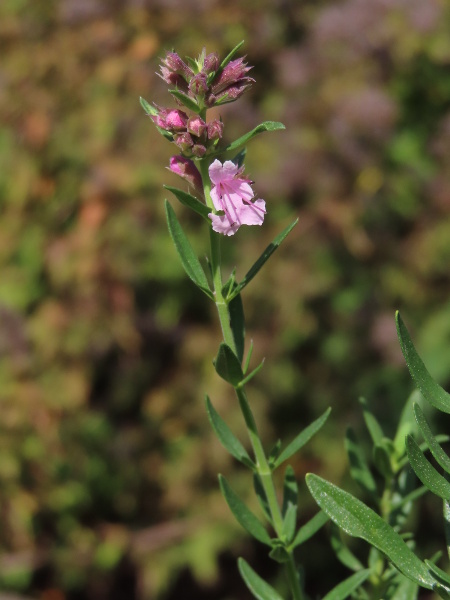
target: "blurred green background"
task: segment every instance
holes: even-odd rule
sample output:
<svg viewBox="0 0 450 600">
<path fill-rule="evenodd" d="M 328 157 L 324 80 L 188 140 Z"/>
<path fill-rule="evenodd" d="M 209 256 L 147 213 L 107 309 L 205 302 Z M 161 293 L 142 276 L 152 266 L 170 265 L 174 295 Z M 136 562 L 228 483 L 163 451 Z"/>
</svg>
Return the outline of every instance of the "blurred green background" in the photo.
<svg viewBox="0 0 450 600">
<path fill-rule="evenodd" d="M 243 536 L 219 494 L 216 472 L 228 473 L 236 490 L 251 499 L 249 476 L 234 465 L 213 436 L 205 415 L 203 396 L 207 391 L 221 414 L 238 433 L 244 430 L 233 395 L 215 374 L 211 362 L 221 338 L 214 311 L 182 272 L 164 224 L 162 184 L 181 184 L 165 168 L 174 149 L 158 133 L 139 105 L 139 95 L 166 107 L 173 104 L 163 82 L 154 74 L 165 51 L 174 49 L 181 55 L 198 56 L 203 46 L 224 56 L 241 39 L 256 82 L 241 100 L 222 109 L 229 141 L 266 119 L 283 121 L 286 131 L 262 135 L 250 143 L 245 169 L 269 207 L 264 228 L 243 228 L 223 245 L 227 262 L 242 276 L 271 239 L 297 215 L 300 223 L 244 295 L 248 334 L 255 342 L 254 364 L 266 356 L 265 367 L 251 386 L 250 395 L 266 442 L 290 438 L 331 404 L 332 419 L 293 465 L 300 480 L 311 469 L 339 483 L 346 478 L 343 434 L 348 423 L 361 427 L 357 398 L 365 394 L 390 434 L 411 386 L 396 339 L 393 312 L 399 308 L 431 373 L 445 386 L 450 382 L 450 5 L 444 0 L 225 0 L 2 0 L 0 4 L 0 555 L 0 590 L 39 600 L 249 599 L 236 573 L 235 559 L 240 553 L 269 578 L 278 576 L 263 551 Z M 323 535 L 298 557 L 307 565 L 307 587 L 312 595 L 326 594 L 340 574 Z M 204 225 L 174 201 L 178 215 L 200 255 L 206 250 Z M 316 510 L 302 483 L 303 520 Z"/>
</svg>

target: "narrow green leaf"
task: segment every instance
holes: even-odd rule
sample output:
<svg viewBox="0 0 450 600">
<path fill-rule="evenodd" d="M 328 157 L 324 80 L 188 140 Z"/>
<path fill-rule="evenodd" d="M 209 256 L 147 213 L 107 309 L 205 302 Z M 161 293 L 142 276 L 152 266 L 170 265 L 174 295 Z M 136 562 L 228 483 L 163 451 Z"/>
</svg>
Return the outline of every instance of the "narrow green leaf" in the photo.
<svg viewBox="0 0 450 600">
<path fill-rule="evenodd" d="M 261 268 L 280 245 L 297 223 L 299 219 L 297 219 L 286 228 L 275 238 L 271 244 L 269 244 L 261 255 L 244 277 L 242 281 L 233 289 L 230 295 L 227 299 L 229 300 L 239 294 L 242 290 L 255 276 Z"/>
<path fill-rule="evenodd" d="M 237 149 L 241 146 L 245 145 L 247 142 L 260 133 L 268 131 L 273 131 L 282 130 L 286 127 L 280 122 L 267 121 L 262 123 L 257 126 L 252 130 L 231 143 L 223 150 L 220 152 L 227 151 L 232 151 Z"/>
<path fill-rule="evenodd" d="M 257 518 L 237 496 L 223 476 L 219 475 L 219 482 L 222 493 L 232 513 L 236 519 L 245 530 L 256 539 L 262 543 L 272 547 L 271 538 L 262 524 Z"/>
<path fill-rule="evenodd" d="M 244 379 L 240 382 L 239 386 L 242 387 L 246 385 L 262 368 L 264 366 L 265 360 L 264 358 L 259 365 L 252 371 L 244 377 Z"/>
<path fill-rule="evenodd" d="M 294 540 L 290 546 L 293 549 L 310 539 L 319 529 L 329 521 L 329 516 L 322 511 L 320 511 L 313 517 L 304 525 L 299 529 Z"/>
<path fill-rule="evenodd" d="M 330 529 L 330 542 L 336 556 L 341 563 L 353 571 L 358 571 L 363 569 L 363 565 L 358 559 L 344 543 L 341 537 L 339 527 L 333 523 Z"/>
<path fill-rule="evenodd" d="M 414 406 L 414 413 L 421 432 L 427 445 L 438 464 L 445 470 L 447 474 L 450 474 L 450 459 L 437 441 L 430 428 L 422 410 L 417 403 Z"/>
<path fill-rule="evenodd" d="M 355 573 L 340 583 L 323 598 L 323 600 L 344 600 L 350 596 L 358 587 L 360 587 L 369 576 L 371 572 L 369 568 L 364 570 L 361 570 Z"/>
<path fill-rule="evenodd" d="M 385 437 L 373 447 L 373 460 L 375 466 L 379 472 L 383 477 L 388 478 L 392 477 L 394 471 L 391 460 L 394 450 L 392 441 Z"/>
<path fill-rule="evenodd" d="M 235 458 L 247 466 L 254 468 L 254 465 L 247 452 L 240 442 L 235 436 L 225 422 L 216 411 L 208 396 L 206 396 L 206 407 L 208 416 L 212 427 L 218 438 L 227 451 Z"/>
<path fill-rule="evenodd" d="M 363 450 L 360 445 L 353 430 L 350 426 L 346 431 L 345 442 L 345 447 L 348 455 L 350 466 L 350 473 L 353 479 L 360 485 L 362 489 L 373 497 L 377 496 L 377 491 L 376 484 L 364 455 Z"/>
<path fill-rule="evenodd" d="M 224 69 L 227 65 L 234 57 L 244 44 L 244 40 L 242 40 L 242 41 L 238 43 L 222 61 L 219 68 L 218 73 Z"/>
<path fill-rule="evenodd" d="M 411 466 L 422 483 L 434 494 L 445 500 L 450 500 L 450 484 L 431 464 L 426 458 L 412 436 L 407 436 L 406 443 L 406 449 Z"/>
<path fill-rule="evenodd" d="M 405 439 L 408 434 L 417 434 L 418 429 L 413 410 L 413 404 L 422 398 L 420 391 L 415 389 L 408 398 L 403 408 L 397 427 L 396 433 L 393 442 L 396 454 L 397 463 L 400 457 L 404 457 L 406 452 L 405 445 Z"/>
<path fill-rule="evenodd" d="M 240 363 L 233 351 L 227 344 L 221 342 L 217 356 L 214 362 L 215 368 L 219 376 L 236 388 L 244 377 Z"/>
<path fill-rule="evenodd" d="M 279 438 L 276 443 L 272 449 L 271 450 L 268 459 L 269 466 L 272 468 L 275 461 L 279 455 L 281 450 L 281 441 Z"/>
<path fill-rule="evenodd" d="M 439 385 L 435 382 L 427 370 L 422 360 L 418 354 L 414 346 L 408 331 L 397 311 L 396 317 L 397 331 L 402 351 L 410 373 L 416 385 L 419 389 L 425 399 L 433 406 L 443 412 L 450 414 L 450 395 Z"/>
<path fill-rule="evenodd" d="M 169 232 L 186 273 L 190 278 L 206 295 L 212 299 L 213 295 L 209 287 L 204 271 L 187 238 L 184 233 L 170 204 L 166 200 L 165 204 L 167 221 Z"/>
<path fill-rule="evenodd" d="M 289 502 L 286 509 L 283 521 L 282 536 L 286 543 L 290 543 L 294 538 L 296 529 L 297 515 L 297 506 Z"/>
<path fill-rule="evenodd" d="M 208 207 L 195 197 L 188 193 L 172 186 L 164 185 L 163 187 L 174 194 L 180 203 L 194 211 L 206 219 L 208 219 L 208 215 L 211 211 Z"/>
<path fill-rule="evenodd" d="M 238 558 L 238 567 L 241 575 L 249 590 L 257 600 L 283 600 L 276 590 L 267 583 L 258 575 L 254 571 L 243 558 Z"/>
<path fill-rule="evenodd" d="M 444 571 L 438 567 L 430 560 L 425 560 L 426 564 L 433 575 L 437 580 L 439 584 L 446 588 L 446 592 L 450 592 L 450 576 Z"/>
<path fill-rule="evenodd" d="M 385 554 L 398 570 L 412 580 L 426 588 L 432 589 L 435 582 L 430 575 L 426 566 L 410 549 L 399 535 L 378 515 L 363 503 L 350 494 L 314 474 L 309 473 L 306 477 L 308 487 L 315 500 L 319 505 L 339 527 L 352 536 L 362 538 Z"/>
<path fill-rule="evenodd" d="M 179 90 L 174 89 L 169 91 L 173 97 L 180 101 L 183 105 L 194 112 L 198 114 L 200 112 L 200 108 L 196 102 L 191 98 Z"/>
<path fill-rule="evenodd" d="M 383 431 L 378 421 L 370 409 L 366 400 L 367 399 L 360 397 L 359 401 L 363 409 L 363 416 L 368 430 L 374 443 L 378 443 L 384 435 Z"/>
<path fill-rule="evenodd" d="M 239 168 L 243 166 L 245 159 L 247 151 L 245 147 L 239 151 L 232 159 L 232 162 L 238 166 Z"/>
<path fill-rule="evenodd" d="M 286 460 L 288 459 L 305 445 L 321 428 L 327 419 L 331 411 L 329 407 L 322 415 L 297 435 L 295 439 L 285 448 L 274 462 L 274 468 L 276 468 Z"/>
<path fill-rule="evenodd" d="M 158 110 L 144 99 L 143 97 L 140 97 L 140 103 L 147 115 L 151 115 L 155 116 L 158 114 Z"/>
<path fill-rule="evenodd" d="M 238 294 L 229 302 L 228 309 L 229 307 L 230 322 L 234 340 L 236 346 L 237 356 L 241 364 L 242 362 L 244 353 L 245 337 L 245 318 L 241 296 Z"/>
<path fill-rule="evenodd" d="M 249 350 L 248 350 L 243 369 L 244 374 L 246 374 L 248 370 L 250 363 L 250 362 L 254 347 L 253 340 L 251 340 Z"/>
</svg>

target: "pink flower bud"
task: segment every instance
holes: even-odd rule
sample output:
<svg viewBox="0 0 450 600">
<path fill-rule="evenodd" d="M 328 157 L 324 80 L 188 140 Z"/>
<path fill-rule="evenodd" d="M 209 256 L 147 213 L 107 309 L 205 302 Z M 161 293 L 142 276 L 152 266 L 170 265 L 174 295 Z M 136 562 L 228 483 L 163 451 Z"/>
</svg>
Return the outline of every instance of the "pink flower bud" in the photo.
<svg viewBox="0 0 450 600">
<path fill-rule="evenodd" d="M 188 115 L 182 111 L 177 109 L 173 109 L 168 112 L 166 116 L 166 120 L 167 128 L 174 129 L 185 129 L 186 125 L 188 121 Z"/>
<path fill-rule="evenodd" d="M 193 161 L 180 155 L 172 156 L 170 160 L 170 170 L 187 181 L 195 190 L 198 196 L 203 196 L 203 188 L 201 176 Z"/>
<path fill-rule="evenodd" d="M 207 126 L 204 120 L 199 117 L 200 116 L 196 116 L 190 118 L 187 123 L 187 128 L 188 132 L 196 136 L 196 137 L 200 137 L 205 131 Z"/>
<path fill-rule="evenodd" d="M 190 79 L 189 88 L 190 92 L 195 96 L 204 96 L 208 89 L 206 73 L 199 73 Z"/>
<path fill-rule="evenodd" d="M 214 72 L 218 70 L 220 64 L 218 55 L 215 53 L 209 53 L 205 58 L 202 71 L 208 74 L 212 72 Z"/>
<path fill-rule="evenodd" d="M 162 61 L 163 65 L 170 71 L 177 74 L 182 75 L 184 79 L 189 80 L 194 74 L 192 70 L 188 66 L 179 56 L 177 53 L 167 52 L 165 57 Z"/>
<path fill-rule="evenodd" d="M 222 138 L 223 132 L 223 123 L 219 120 L 213 120 L 208 124 L 207 131 L 207 135 L 209 140 L 216 140 Z"/>
<path fill-rule="evenodd" d="M 200 144 L 196 144 L 192 146 L 191 150 L 193 155 L 199 158 L 203 157 L 205 155 L 206 151 L 206 147 L 203 145 Z"/>
<path fill-rule="evenodd" d="M 177 133 L 174 137 L 174 141 L 177 146 L 183 151 L 187 150 L 193 146 L 193 142 L 192 138 L 190 134 L 186 132 L 178 134 Z"/>
<path fill-rule="evenodd" d="M 212 92 L 216 95 L 223 91 L 228 87 L 236 84 L 245 80 L 249 84 L 254 80 L 251 78 L 246 76 L 246 74 L 252 67 L 247 66 L 243 58 L 239 58 L 228 63 L 225 67 L 212 82 Z"/>
</svg>

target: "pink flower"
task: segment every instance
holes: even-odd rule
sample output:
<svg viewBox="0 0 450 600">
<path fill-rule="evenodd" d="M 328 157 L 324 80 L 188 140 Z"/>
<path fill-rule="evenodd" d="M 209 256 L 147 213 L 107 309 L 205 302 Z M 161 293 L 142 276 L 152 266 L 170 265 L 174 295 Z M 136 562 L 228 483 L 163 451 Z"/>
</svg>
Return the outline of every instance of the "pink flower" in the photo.
<svg viewBox="0 0 450 600">
<path fill-rule="evenodd" d="M 230 236 L 235 234 L 241 225 L 262 225 L 265 214 L 265 201 L 261 199 L 253 201 L 254 193 L 250 185 L 251 181 L 241 176 L 243 169 L 239 169 L 232 161 L 226 161 L 222 164 L 217 158 L 209 167 L 209 175 L 213 186 L 211 190 L 211 197 L 216 211 L 223 211 L 223 215 L 211 213 L 208 215 L 212 222 L 212 227 L 214 231 Z"/>
</svg>

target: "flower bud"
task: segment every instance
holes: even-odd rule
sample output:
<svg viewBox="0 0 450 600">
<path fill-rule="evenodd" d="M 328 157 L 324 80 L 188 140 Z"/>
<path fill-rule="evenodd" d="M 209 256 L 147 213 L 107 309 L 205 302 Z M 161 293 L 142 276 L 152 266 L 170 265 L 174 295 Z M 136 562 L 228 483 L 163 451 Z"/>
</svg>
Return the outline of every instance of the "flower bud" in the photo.
<svg viewBox="0 0 450 600">
<path fill-rule="evenodd" d="M 207 74 L 209 74 L 216 71 L 219 67 L 220 63 L 218 55 L 215 53 L 210 53 L 205 57 L 202 71 Z"/>
<path fill-rule="evenodd" d="M 193 161 L 180 155 L 171 156 L 169 169 L 174 173 L 186 180 L 195 190 L 198 196 L 203 196 L 203 188 L 201 176 Z"/>
<path fill-rule="evenodd" d="M 223 122 L 219 120 L 214 120 L 209 123 L 208 122 L 207 131 L 207 135 L 209 140 L 217 140 L 221 138 L 222 138 L 223 132 Z"/>
<path fill-rule="evenodd" d="M 193 155 L 199 158 L 203 157 L 204 156 L 206 152 L 206 148 L 204 145 L 200 144 L 196 144 L 192 146 L 191 151 Z"/>
<path fill-rule="evenodd" d="M 190 134 L 186 132 L 178 134 L 177 133 L 174 137 L 174 141 L 175 143 L 183 152 L 187 150 L 193 146 L 193 142 L 192 138 Z"/>
<path fill-rule="evenodd" d="M 173 109 L 168 112 L 166 116 L 166 120 L 167 128 L 174 129 L 174 130 L 179 129 L 185 129 L 188 121 L 188 115 L 182 111 L 177 109 Z"/>
<path fill-rule="evenodd" d="M 246 73 L 253 67 L 248 67 L 242 57 L 229 62 L 225 67 L 212 82 L 212 92 L 216 95 L 223 91 L 228 87 L 244 81 L 249 85 L 254 80 L 251 78 L 246 76 Z"/>
<path fill-rule="evenodd" d="M 203 97 L 208 89 L 206 73 L 199 73 L 190 79 L 189 88 L 190 92 L 195 96 L 199 96 Z"/>
<path fill-rule="evenodd" d="M 170 72 L 182 75 L 185 80 L 189 80 L 193 76 L 193 72 L 187 64 L 181 59 L 177 53 L 171 52 L 167 52 L 165 57 L 162 61 L 163 64 Z"/>
<path fill-rule="evenodd" d="M 187 128 L 188 132 L 198 137 L 199 137 L 203 134 L 207 127 L 205 121 L 198 116 L 190 118 L 187 123 Z"/>
</svg>

